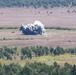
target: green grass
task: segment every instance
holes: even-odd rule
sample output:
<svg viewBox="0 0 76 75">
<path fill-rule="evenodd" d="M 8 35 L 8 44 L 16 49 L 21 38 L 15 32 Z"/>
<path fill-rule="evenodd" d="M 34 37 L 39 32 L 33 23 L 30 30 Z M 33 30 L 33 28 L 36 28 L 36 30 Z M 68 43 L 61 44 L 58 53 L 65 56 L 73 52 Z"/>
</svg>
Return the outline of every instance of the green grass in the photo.
<svg viewBox="0 0 76 75">
<path fill-rule="evenodd" d="M 76 55 L 68 54 L 63 54 L 65 55 L 52 56 L 50 55 L 38 57 L 33 57 L 32 59 L 18 60 L 8 60 L 0 59 L 0 63 L 4 64 L 8 64 L 7 65 L 11 63 L 18 63 L 22 66 L 24 66 L 27 62 L 31 63 L 38 62 L 45 63 L 49 65 L 52 65 L 54 61 L 55 62 L 56 62 L 60 65 L 62 65 L 66 62 L 70 64 L 75 64 L 76 62 L 76 60 L 72 58 L 76 58 Z M 71 59 L 73 60 L 70 60 Z"/>
</svg>

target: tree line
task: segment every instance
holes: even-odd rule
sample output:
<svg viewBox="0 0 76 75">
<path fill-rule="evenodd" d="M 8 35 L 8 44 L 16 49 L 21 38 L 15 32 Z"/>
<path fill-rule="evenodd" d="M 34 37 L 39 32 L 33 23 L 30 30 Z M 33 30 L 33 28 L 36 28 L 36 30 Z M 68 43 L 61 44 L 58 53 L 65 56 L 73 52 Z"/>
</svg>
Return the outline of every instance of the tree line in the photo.
<svg viewBox="0 0 76 75">
<path fill-rule="evenodd" d="M 67 53 L 72 54 L 76 54 L 76 48 L 70 48 L 66 49 L 68 48 L 65 49 L 61 47 L 57 46 L 56 48 L 43 46 L 39 46 L 35 47 L 25 47 L 21 49 L 21 59 L 29 58 L 30 59 L 33 57 L 38 57 L 46 55 L 50 55 L 49 54 L 54 56 Z"/>
<path fill-rule="evenodd" d="M 50 8 L 55 7 L 63 7 L 63 6 L 67 7 L 72 6 L 70 7 L 75 6 L 76 6 L 76 0 L 0 0 L 0 7 L 28 7 L 26 8 L 32 7 L 36 8 L 43 7 L 45 8 L 52 7 Z"/>
<path fill-rule="evenodd" d="M 14 64 L 14 63 L 8 65 L 4 65 L 0 64 L 0 75 L 76 75 L 76 65 L 71 65 L 67 63 L 65 63 L 63 67 L 62 67 L 55 62 L 54 61 L 53 65 L 49 65 L 51 66 L 44 64 L 46 63 L 39 63 L 35 62 L 33 63 L 28 63 L 23 67 L 18 64 Z"/>
<path fill-rule="evenodd" d="M 3 59 L 7 59 L 8 61 L 8 59 L 12 60 L 12 56 L 17 53 L 17 47 L 13 48 L 11 46 L 11 48 L 4 46 L 5 47 L 1 47 L 0 50 L 0 60 L 2 58 Z"/>
<path fill-rule="evenodd" d="M 19 51 L 17 47 L 11 47 L 3 46 L 5 47 L 0 47 L 0 60 L 1 58 L 4 59 L 8 59 L 6 60 L 10 59 L 11 60 L 15 59 L 15 61 L 17 56 L 20 60 L 23 60 L 27 58 L 32 59 L 30 58 L 37 57 L 48 55 L 53 55 L 54 56 L 67 53 L 72 54 L 76 54 L 76 48 L 70 48 L 66 49 L 68 48 L 65 49 L 61 47 L 57 46 L 56 48 L 43 46 L 29 47 L 22 47 Z"/>
</svg>

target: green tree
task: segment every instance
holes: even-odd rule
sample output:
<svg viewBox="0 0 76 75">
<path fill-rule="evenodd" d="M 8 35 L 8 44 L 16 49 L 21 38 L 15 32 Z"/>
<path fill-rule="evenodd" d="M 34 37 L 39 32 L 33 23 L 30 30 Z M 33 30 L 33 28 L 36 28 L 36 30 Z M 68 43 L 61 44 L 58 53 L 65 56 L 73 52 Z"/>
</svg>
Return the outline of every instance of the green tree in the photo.
<svg viewBox="0 0 76 75">
<path fill-rule="evenodd" d="M 71 70 L 71 75 L 76 75 L 76 65 L 73 65 L 72 69 Z"/>
</svg>

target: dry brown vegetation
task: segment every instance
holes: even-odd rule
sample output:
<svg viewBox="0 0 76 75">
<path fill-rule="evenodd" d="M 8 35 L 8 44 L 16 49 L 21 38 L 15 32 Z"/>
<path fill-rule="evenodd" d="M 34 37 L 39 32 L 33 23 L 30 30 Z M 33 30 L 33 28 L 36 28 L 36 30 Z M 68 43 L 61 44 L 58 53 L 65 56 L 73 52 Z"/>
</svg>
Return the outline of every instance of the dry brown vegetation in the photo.
<svg viewBox="0 0 76 75">
<path fill-rule="evenodd" d="M 72 28 L 76 28 L 76 13 L 72 11 L 76 9 L 74 8 L 59 8 L 45 9 L 41 8 L 37 9 L 29 8 L 30 9 L 22 8 L 0 8 L 0 27 L 20 27 L 21 23 L 25 24 L 32 23 L 36 20 L 38 20 L 42 22 L 45 26 L 46 27 L 57 27 Z M 34 35 L 36 36 L 30 35 L 21 35 L 19 30 L 13 29 L 9 30 L 11 29 L 3 29 L 5 30 L 0 30 L 0 46 L 34 46 L 36 45 L 51 46 L 55 47 L 59 45 L 59 46 L 64 47 L 76 47 L 76 31 L 70 30 L 47 30 L 47 34 L 45 35 Z M 70 12 L 67 11 L 69 10 Z"/>
<path fill-rule="evenodd" d="M 1 30 L 0 33 L 0 46 L 35 46 L 40 45 L 47 46 L 51 46 L 55 47 L 59 45 L 59 46 L 64 47 L 68 47 L 66 48 L 71 47 L 76 47 L 76 31 L 62 30 L 47 30 L 46 35 L 23 35 L 19 33 L 21 32 L 17 30 L 13 30 L 15 32 L 13 33 L 12 34 L 12 30 L 7 30 L 8 29 L 4 30 Z"/>
<path fill-rule="evenodd" d="M 26 8 L 0 8 L 0 27 L 3 26 L 7 26 L 11 27 L 15 26 L 19 27 L 21 23 L 25 24 L 32 23 L 36 20 L 40 20 L 44 25 L 45 23 L 46 28 L 47 26 L 50 27 L 65 27 L 76 28 L 76 13 L 74 12 L 75 10 L 75 8 L 55 8 L 47 9 L 41 8 L 37 9 L 31 8 L 33 9 L 29 8 L 28 9 Z"/>
</svg>

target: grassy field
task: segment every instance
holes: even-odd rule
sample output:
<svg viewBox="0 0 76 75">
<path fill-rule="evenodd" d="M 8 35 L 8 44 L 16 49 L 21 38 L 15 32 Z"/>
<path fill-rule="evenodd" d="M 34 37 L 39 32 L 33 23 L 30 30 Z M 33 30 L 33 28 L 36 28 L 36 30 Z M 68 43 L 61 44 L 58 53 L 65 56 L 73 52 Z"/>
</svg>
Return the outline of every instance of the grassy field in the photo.
<svg viewBox="0 0 76 75">
<path fill-rule="evenodd" d="M 76 8 L 50 8 L 52 9 L 48 8 L 50 9 L 38 8 L 40 9 L 28 8 L 29 9 L 25 8 L 0 8 L 0 27 L 19 27 L 22 23 L 25 24 L 32 23 L 36 20 L 38 20 L 42 22 L 45 26 L 46 27 L 63 27 L 68 28 L 66 27 L 71 28 L 76 28 L 76 19 L 75 21 L 76 17 L 76 13 L 72 11 L 76 10 Z M 68 9 L 70 11 L 68 14 Z"/>
<path fill-rule="evenodd" d="M 28 9 L 24 8 L 0 8 L 0 28 L 2 27 L 7 28 L 5 29 L 0 29 L 0 46 L 17 46 L 19 50 L 19 48 L 23 47 L 21 46 L 39 46 L 37 45 L 48 46 L 56 47 L 59 46 L 65 48 L 69 48 L 76 47 L 76 30 L 60 30 L 50 29 L 46 29 L 46 35 L 34 35 L 36 36 L 30 35 L 22 35 L 20 31 L 18 30 L 20 29 L 7 29 L 9 27 L 17 27 L 19 28 L 22 23 L 25 24 L 32 23 L 36 20 L 38 20 L 42 22 L 45 26 L 46 27 L 54 27 L 71 28 L 76 28 L 76 13 L 72 11 L 76 9 L 76 8 L 59 8 L 45 9 L 41 8 L 37 9 L 29 8 Z M 47 55 L 49 56 L 33 57 L 32 59 L 20 60 L 6 60 L 0 59 L 0 62 L 3 64 L 18 63 L 22 65 L 22 66 L 27 62 L 28 62 L 32 63 L 36 61 L 36 62 L 40 62 L 44 63 L 44 62 L 49 65 L 54 64 L 52 63 L 56 61 L 58 64 L 62 65 L 66 62 L 70 63 L 71 64 L 76 64 L 76 55 L 64 54 L 66 55 L 53 56 Z M 70 11 L 68 14 L 68 10 Z"/>
<path fill-rule="evenodd" d="M 74 30 L 61 30 L 47 29 L 46 31 L 46 35 L 22 35 L 20 31 L 17 29 L 3 29 L 1 30 L 0 31 L 0 46 L 35 46 L 39 45 L 46 46 L 50 46 L 54 47 L 59 46 L 66 48 L 76 47 L 76 30 L 72 31 Z M 12 33 L 13 32 L 15 33 Z"/>
<path fill-rule="evenodd" d="M 18 60 L 6 60 L 0 59 L 0 62 L 3 64 L 7 64 L 7 65 L 11 63 L 17 63 L 23 66 L 28 62 L 30 63 L 37 62 L 46 63 L 47 65 L 51 65 L 55 62 L 56 62 L 61 65 L 62 65 L 66 62 L 70 64 L 76 64 L 76 55 L 66 54 L 63 55 L 54 56 L 50 56 L 52 55 L 38 57 L 33 57 L 32 59 Z"/>
<path fill-rule="evenodd" d="M 32 23 L 36 20 L 38 20 L 42 22 L 45 26 L 46 27 L 55 27 L 70 28 L 76 28 L 76 13 L 72 11 L 76 9 L 74 8 L 50 8 L 52 9 L 48 8 L 50 9 L 38 8 L 39 9 L 30 8 L 26 9 L 28 8 L 0 8 L 0 27 L 8 28 L 9 27 L 17 27 L 19 28 L 22 23 L 25 24 Z M 64 47 L 76 47 L 76 29 L 75 31 L 71 30 L 53 30 L 55 29 L 51 30 L 46 30 L 46 35 L 38 36 L 40 35 L 35 36 L 31 35 L 30 36 L 26 35 L 26 36 L 19 33 L 21 32 L 17 29 L 0 29 L 0 46 L 36 46 L 38 45 L 51 46 L 55 47 L 59 45 L 59 46 Z M 68 14 L 68 10 L 70 11 Z"/>
</svg>

